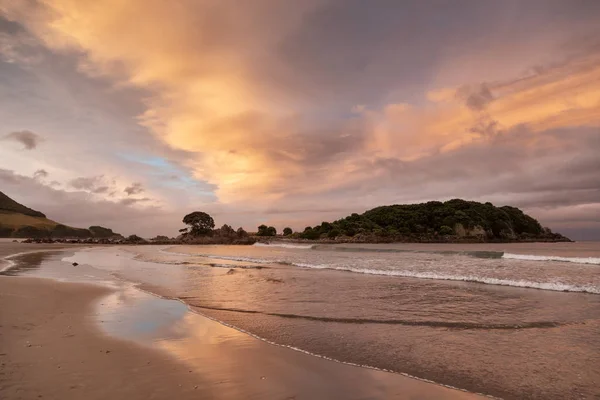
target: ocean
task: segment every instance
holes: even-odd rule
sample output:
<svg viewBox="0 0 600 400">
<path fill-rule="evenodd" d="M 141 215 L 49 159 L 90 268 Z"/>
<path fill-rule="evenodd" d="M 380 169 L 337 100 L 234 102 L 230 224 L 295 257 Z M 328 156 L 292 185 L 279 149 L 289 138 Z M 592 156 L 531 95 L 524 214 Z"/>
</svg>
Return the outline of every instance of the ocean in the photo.
<svg viewBox="0 0 600 400">
<path fill-rule="evenodd" d="M 29 255 L 26 263 L 13 256 L 11 266 L 3 273 L 51 277 L 55 279 L 81 281 L 95 280 L 110 284 L 125 282 L 144 291 L 185 303 L 191 310 L 268 342 L 341 362 L 399 373 L 475 392 L 502 398 L 568 399 L 600 398 L 600 242 L 572 243 L 472 244 L 362 244 L 318 245 L 285 243 L 248 246 L 123 246 Z"/>
</svg>

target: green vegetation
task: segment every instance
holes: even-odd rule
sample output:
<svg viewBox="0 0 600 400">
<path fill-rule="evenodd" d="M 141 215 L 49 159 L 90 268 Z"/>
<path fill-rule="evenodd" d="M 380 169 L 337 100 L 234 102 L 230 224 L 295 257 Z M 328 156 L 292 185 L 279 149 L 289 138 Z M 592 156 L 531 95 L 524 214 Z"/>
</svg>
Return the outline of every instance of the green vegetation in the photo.
<svg viewBox="0 0 600 400">
<path fill-rule="evenodd" d="M 0 237 L 35 238 L 104 238 L 119 237 L 121 236 L 110 229 L 97 226 L 92 226 L 88 229 L 76 228 L 61 224 L 47 218 L 43 213 L 31 209 L 20 204 L 13 200 L 0 191 Z"/>
<path fill-rule="evenodd" d="M 267 226 L 263 224 L 258 227 L 258 231 L 257 236 L 276 236 L 277 234 L 276 228 L 275 228 L 271 226 L 267 227 Z"/>
<path fill-rule="evenodd" d="M 178 231 L 182 234 L 174 241 L 192 244 L 252 244 L 256 241 L 251 238 L 245 230 L 241 227 L 235 230 L 229 225 L 225 224 L 220 228 L 214 229 L 215 224 L 213 218 L 205 212 L 196 211 L 187 215 L 183 218 L 183 222 L 189 226 Z"/>
<path fill-rule="evenodd" d="M 307 228 L 296 237 L 310 240 L 323 239 L 335 239 L 339 237 L 354 238 L 367 241 L 432 241 L 456 238 L 470 238 L 481 241 L 488 240 L 568 240 L 560 235 L 552 233 L 548 228 L 543 228 L 538 221 L 524 213 L 518 208 L 507 206 L 497 207 L 490 203 L 482 203 L 457 199 L 444 202 L 432 201 L 427 203 L 417 204 L 382 206 L 369 210 L 362 214 L 354 213 L 347 217 L 333 222 L 323 222 L 319 225 Z"/>
<path fill-rule="evenodd" d="M 289 227 L 285 227 L 283 230 L 283 234 L 284 236 L 288 236 L 292 234 L 293 232 L 291 228 Z"/>
<path fill-rule="evenodd" d="M 46 215 L 38 211 L 33 210 L 18 203 L 4 194 L 5 193 L 0 192 L 0 212 L 7 213 L 12 213 L 23 214 L 28 216 L 45 218 Z"/>
<path fill-rule="evenodd" d="M 121 236 L 120 235 L 112 231 L 112 229 L 106 228 L 99 226 L 90 226 L 88 229 L 91 233 L 93 237 L 100 238 L 108 238 L 117 236 Z"/>
</svg>

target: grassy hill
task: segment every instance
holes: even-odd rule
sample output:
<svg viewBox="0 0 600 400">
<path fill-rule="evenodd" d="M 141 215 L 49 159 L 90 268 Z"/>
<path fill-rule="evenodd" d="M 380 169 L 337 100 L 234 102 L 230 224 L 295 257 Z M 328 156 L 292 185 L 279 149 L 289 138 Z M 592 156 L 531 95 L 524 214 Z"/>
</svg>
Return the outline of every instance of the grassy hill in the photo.
<svg viewBox="0 0 600 400">
<path fill-rule="evenodd" d="M 88 229 L 76 228 L 64 225 L 49 219 L 41 212 L 29 208 L 15 201 L 0 191 L 0 237 L 37 238 L 43 237 L 64 238 L 70 237 L 77 238 L 87 238 L 96 237 L 100 238 L 118 236 L 120 235 L 107 228 L 97 226 L 93 226 Z"/>
<path fill-rule="evenodd" d="M 33 217 L 38 217 L 45 218 L 46 215 L 38 211 L 31 209 L 20 204 L 9 197 L 5 193 L 0 192 L 0 212 L 9 213 L 15 213 Z"/>
</svg>

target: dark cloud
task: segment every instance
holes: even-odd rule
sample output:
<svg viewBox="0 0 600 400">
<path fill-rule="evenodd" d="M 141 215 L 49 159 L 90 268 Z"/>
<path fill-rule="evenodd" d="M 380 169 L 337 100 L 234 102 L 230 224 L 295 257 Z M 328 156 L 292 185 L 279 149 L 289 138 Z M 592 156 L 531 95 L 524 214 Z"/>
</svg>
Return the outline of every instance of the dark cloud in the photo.
<svg viewBox="0 0 600 400">
<path fill-rule="evenodd" d="M 42 169 L 39 169 L 34 172 L 33 177 L 35 179 L 41 179 L 45 178 L 49 176 L 49 174 L 46 170 Z"/>
<path fill-rule="evenodd" d="M 122 199 L 119 203 L 126 206 L 129 206 L 134 204 L 147 202 L 152 200 L 149 198 L 127 198 L 126 199 Z"/>
<path fill-rule="evenodd" d="M 110 188 L 109 186 L 101 186 L 93 189 L 93 193 L 99 194 L 108 192 Z"/>
<path fill-rule="evenodd" d="M 13 171 L 4 169 L 0 169 L 0 181 L 1 181 L 5 184 L 11 184 L 16 185 L 26 181 L 25 177 L 17 174 Z"/>
<path fill-rule="evenodd" d="M 70 186 L 76 189 L 89 191 L 93 191 L 97 189 L 102 184 L 103 180 L 103 176 L 101 174 L 100 176 L 86 177 L 79 177 L 74 179 L 69 182 Z"/>
<path fill-rule="evenodd" d="M 136 182 L 125 188 L 124 191 L 129 196 L 139 194 L 145 191 L 141 183 L 137 182 Z"/>
<path fill-rule="evenodd" d="M 69 182 L 69 185 L 75 189 L 82 190 L 92 193 L 96 194 L 100 194 L 109 193 L 109 191 L 113 190 L 115 185 L 115 181 L 113 180 L 107 184 L 104 175 L 98 175 L 100 176 L 84 177 L 79 177 L 74 179 Z"/>
<path fill-rule="evenodd" d="M 16 141 L 20 143 L 24 146 L 24 149 L 30 150 L 35 149 L 42 140 L 43 140 L 41 136 L 33 132 L 27 130 L 18 131 L 12 132 L 7 134 L 2 137 L 3 140 L 12 140 Z"/>
<path fill-rule="evenodd" d="M 471 109 L 475 111 L 480 111 L 484 109 L 490 102 L 494 100 L 494 96 L 486 84 L 482 84 L 477 86 L 464 86 L 458 89 L 457 93 L 457 97 L 465 102 L 466 105 Z"/>
</svg>

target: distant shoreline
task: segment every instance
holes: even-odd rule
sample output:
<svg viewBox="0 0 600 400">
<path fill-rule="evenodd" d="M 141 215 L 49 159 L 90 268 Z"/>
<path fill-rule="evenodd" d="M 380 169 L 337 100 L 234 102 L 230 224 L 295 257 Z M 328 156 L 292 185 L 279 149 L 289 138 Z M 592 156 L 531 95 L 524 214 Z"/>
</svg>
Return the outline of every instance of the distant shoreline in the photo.
<svg viewBox="0 0 600 400">
<path fill-rule="evenodd" d="M 127 239 L 85 238 L 4 238 L 0 239 L 12 239 L 16 242 L 27 244 L 31 243 L 40 244 L 62 244 L 109 245 L 251 245 L 255 243 L 274 243 L 327 244 L 370 244 L 403 243 L 460 244 L 520 243 L 574 243 L 575 241 L 565 237 L 561 238 L 537 238 L 515 239 L 485 239 L 474 237 L 458 237 L 406 238 L 398 239 L 366 237 L 327 239 L 323 238 L 317 239 L 288 238 L 284 236 L 250 236 L 250 240 L 239 243 L 228 241 L 221 241 L 217 238 L 211 237 L 202 237 L 182 239 L 156 240 L 146 240 L 128 241 Z"/>
</svg>

